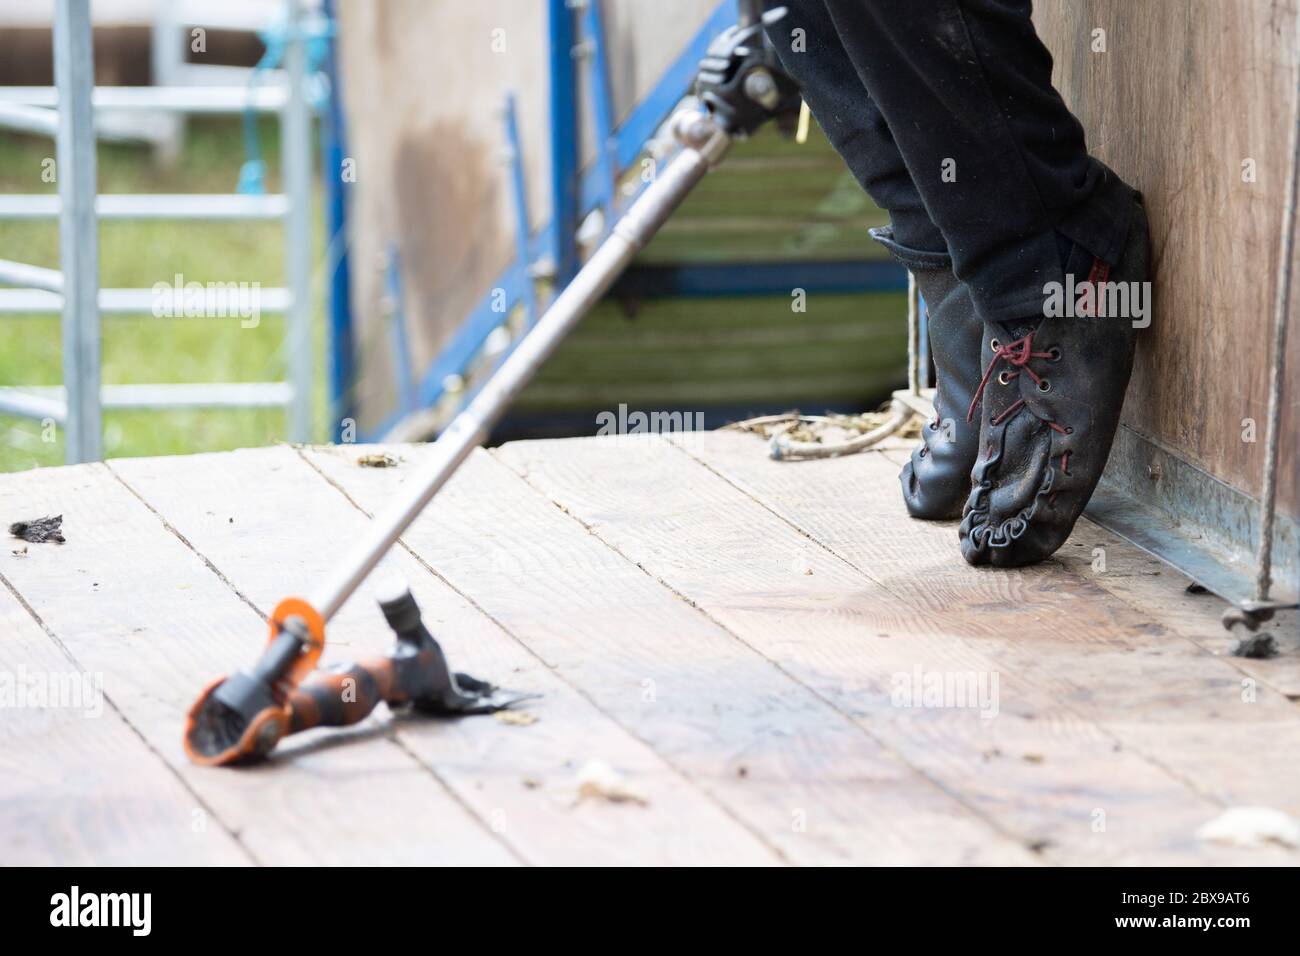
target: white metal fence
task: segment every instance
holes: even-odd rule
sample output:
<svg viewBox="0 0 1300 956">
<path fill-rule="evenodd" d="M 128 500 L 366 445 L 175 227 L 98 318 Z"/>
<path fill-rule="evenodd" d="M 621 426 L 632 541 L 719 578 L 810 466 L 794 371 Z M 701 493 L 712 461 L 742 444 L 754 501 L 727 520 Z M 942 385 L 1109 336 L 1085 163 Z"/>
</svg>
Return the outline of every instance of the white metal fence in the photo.
<svg viewBox="0 0 1300 956">
<path fill-rule="evenodd" d="M 286 407 L 292 441 L 309 441 L 312 436 L 312 392 L 315 370 L 311 316 L 311 211 L 313 159 L 310 107 L 306 98 L 307 60 L 301 0 L 286 0 L 289 12 L 282 80 L 269 86 L 94 87 L 90 0 L 57 0 L 54 28 L 55 87 L 0 87 L 0 127 L 56 137 L 58 195 L 0 195 L 0 220 L 59 219 L 60 270 L 0 260 L 0 295 L 0 314 L 62 313 L 63 387 L 0 387 L 0 412 L 55 421 L 63 427 L 69 464 L 102 459 L 102 409 Z M 286 314 L 287 382 L 101 386 L 101 316 L 153 313 L 156 295 L 153 290 L 99 288 L 98 223 L 100 219 L 273 220 L 284 222 L 286 288 L 259 289 L 258 311 Z M 97 195 L 95 114 L 100 111 L 145 111 L 177 114 L 241 114 L 248 109 L 280 117 L 284 195 Z"/>
</svg>

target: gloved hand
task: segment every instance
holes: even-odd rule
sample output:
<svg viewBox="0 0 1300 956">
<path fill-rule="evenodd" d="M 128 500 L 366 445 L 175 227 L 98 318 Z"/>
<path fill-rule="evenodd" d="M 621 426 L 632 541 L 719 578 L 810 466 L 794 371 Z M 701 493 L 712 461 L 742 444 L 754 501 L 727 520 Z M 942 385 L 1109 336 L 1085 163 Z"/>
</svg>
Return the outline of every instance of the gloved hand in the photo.
<svg viewBox="0 0 1300 956">
<path fill-rule="evenodd" d="M 750 20 L 729 28 L 713 39 L 700 65 L 696 81 L 696 94 L 721 125 L 734 136 L 745 137 L 768 120 L 780 114 L 799 110 L 798 87 L 784 72 L 764 33 L 764 27 L 778 21 L 786 15 L 783 6 L 763 14 L 761 20 Z"/>
</svg>

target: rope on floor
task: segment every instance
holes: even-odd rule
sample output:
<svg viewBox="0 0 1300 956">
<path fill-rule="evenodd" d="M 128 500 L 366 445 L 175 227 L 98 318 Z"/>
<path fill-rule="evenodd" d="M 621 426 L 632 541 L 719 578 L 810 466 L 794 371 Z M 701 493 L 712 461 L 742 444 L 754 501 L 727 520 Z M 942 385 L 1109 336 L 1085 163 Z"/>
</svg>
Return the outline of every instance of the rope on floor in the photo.
<svg viewBox="0 0 1300 956">
<path fill-rule="evenodd" d="M 905 403 L 893 399 L 887 412 L 871 412 L 855 415 L 808 416 L 792 413 L 757 417 L 728 425 L 727 429 L 760 434 L 769 438 L 769 457 L 779 461 L 830 458 L 857 453 L 871 448 L 886 438 L 901 433 L 916 415 Z M 822 441 L 822 434 L 829 431 L 847 431 L 860 433 L 846 440 L 831 442 Z"/>
<path fill-rule="evenodd" d="M 869 449 L 888 437 L 902 433 L 917 416 L 917 412 L 895 398 L 890 404 L 888 412 L 869 412 L 854 416 L 803 416 L 795 412 L 753 418 L 725 426 L 729 429 L 761 434 L 769 439 L 769 457 L 779 461 L 821 459 L 849 455 Z M 913 394 L 919 394 L 921 386 L 919 315 L 920 297 L 914 274 L 908 272 L 908 370 L 909 388 Z M 831 430 L 858 432 L 853 438 L 833 442 L 822 441 L 823 433 Z M 919 428 L 915 428 L 902 437 L 919 437 Z"/>
</svg>

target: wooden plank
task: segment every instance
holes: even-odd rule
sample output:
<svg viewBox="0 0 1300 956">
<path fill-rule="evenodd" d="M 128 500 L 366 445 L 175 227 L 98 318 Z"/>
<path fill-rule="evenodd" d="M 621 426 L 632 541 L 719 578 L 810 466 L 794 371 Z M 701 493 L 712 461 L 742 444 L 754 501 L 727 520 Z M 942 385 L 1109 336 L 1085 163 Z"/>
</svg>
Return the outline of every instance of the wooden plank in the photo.
<svg viewBox="0 0 1300 956">
<path fill-rule="evenodd" d="M 932 595 L 900 597 L 887 586 L 925 573 L 934 544 L 900 537 L 890 526 L 856 530 L 880 540 L 874 566 L 886 576 L 882 585 L 658 436 L 630 436 L 619 441 L 528 442 L 503 446 L 496 454 L 587 527 L 854 718 L 867 724 L 917 768 L 1059 862 L 1204 862 L 1243 858 L 1240 853 L 1197 846 L 1191 834 L 1220 807 L 1120 742 L 1058 693 L 1040 687 L 1040 672 L 1026 673 L 1027 647 L 1017 657 L 998 634 L 1017 634 L 1035 622 L 1033 616 L 1014 612 L 1025 577 L 988 575 L 985 590 L 961 592 L 959 604 L 946 604 L 943 581 Z M 967 676 L 1000 681 L 996 719 L 984 719 L 975 707 L 896 707 L 893 690 L 906 687 L 913 674 L 925 680 Z M 858 514 L 875 515 L 879 509 L 864 502 L 868 481 L 823 484 L 828 468 L 860 463 L 862 457 L 792 467 L 803 479 L 791 489 L 799 502 L 811 497 L 830 503 L 826 511 L 848 523 Z M 684 439 L 696 454 L 709 458 L 717 441 L 736 441 L 738 436 L 696 434 Z M 995 633 L 965 625 L 973 617 L 986 618 Z M 1078 627 L 1070 638 L 1084 643 L 1093 636 Z M 1067 602 L 1080 611 L 1088 603 L 1066 596 Z M 1267 851 L 1253 859 L 1286 855 Z M 1131 609 L 1108 608 L 1116 617 Z"/>
<path fill-rule="evenodd" d="M 882 748 L 871 736 L 586 531 L 486 452 L 477 452 L 404 535 L 406 545 L 549 664 L 553 672 L 651 745 L 796 863 L 1027 863 L 1035 858 Z M 370 510 L 388 501 L 429 446 L 394 446 L 387 450 L 405 462 L 393 469 L 358 468 L 354 462 L 363 449 L 305 449 L 305 457 L 360 505 Z M 590 481 L 618 483 L 618 473 L 602 473 Z M 538 707 L 550 723 L 549 702 Z"/>
<path fill-rule="evenodd" d="M 1269 661 L 1229 657 L 1235 638 L 1222 626 L 1222 615 L 1228 604 L 1210 593 L 1188 593 L 1189 578 L 1158 559 L 1137 549 L 1085 518 L 1079 521 L 1066 546 L 1057 553 L 1055 560 L 1166 627 L 1186 637 L 1211 654 L 1220 656 L 1242 673 L 1269 686 L 1292 699 L 1300 698 L 1300 632 L 1295 611 L 1283 612 L 1262 627 L 1273 634 L 1283 652 Z M 881 449 L 881 455 L 900 467 L 908 460 L 913 442 L 899 443 Z M 1099 556 L 1104 558 L 1104 571 L 1100 570 Z"/>
<path fill-rule="evenodd" d="M 183 717 L 201 688 L 216 676 L 254 661 L 265 641 L 265 621 L 101 464 L 16 473 L 0 481 L 0 513 L 17 517 L 63 512 L 68 541 L 60 547 L 31 546 L 25 559 L 5 562 L 6 578 L 85 671 L 104 673 L 105 689 L 124 717 L 199 798 L 212 817 L 206 825 L 236 835 L 255 861 L 270 864 L 330 864 L 468 862 L 509 865 L 515 857 L 452 798 L 411 755 L 372 728 L 361 728 L 351 746 L 326 746 L 311 740 L 261 767 L 243 770 L 193 767 L 180 746 Z M 189 828 L 196 801 L 187 798 L 171 816 L 179 832 Z M 253 485 L 227 486 L 226 498 L 247 497 Z M 248 542 L 251 547 L 275 555 L 275 542 Z"/>
<path fill-rule="evenodd" d="M 122 717 L 102 683 L 104 675 L 86 671 L 47 634 L 11 592 L 7 581 L 0 573 L 0 679 L 5 685 L 0 733 L 0 859 L 8 866 L 130 865 L 145 861 L 161 864 L 239 865 L 252 860 L 231 834 L 207 821 L 202 799 L 182 783 Z M 29 558 L 14 541 L 0 569 Z"/>
<path fill-rule="evenodd" d="M 710 798 L 686 783 L 674 769 L 552 674 L 549 661 L 530 653 L 490 618 L 431 574 L 408 553 L 397 549 L 377 573 L 405 577 L 456 668 L 545 698 L 527 710 L 541 719 L 529 726 L 508 726 L 487 716 L 451 721 L 408 719 L 392 724 L 397 741 L 442 780 L 466 809 L 528 862 L 542 864 L 594 864 L 775 863 L 779 858 Z M 305 592 L 328 572 L 367 525 L 367 518 L 291 449 L 279 448 L 180 458 L 119 460 L 110 466 L 255 605 L 264 611 L 288 594 Z M 389 650 L 394 638 L 364 589 L 330 622 L 328 660 L 345 660 Z M 577 799 L 576 774 L 590 759 L 600 759 L 627 775 L 648 799 L 644 807 Z M 550 614 L 543 602 L 532 612 Z M 382 714 L 374 723 L 389 724 Z"/>
<path fill-rule="evenodd" d="M 760 443 L 732 435 L 719 435 L 701 443 L 675 438 L 692 456 L 836 553 L 899 598 L 918 608 L 978 608 L 978 614 L 944 611 L 947 625 L 1000 662 L 1053 693 L 1071 710 L 1113 734 L 1126 749 L 1135 750 L 1219 803 L 1271 805 L 1300 810 L 1300 769 L 1293 765 L 1260 767 L 1258 741 L 1265 738 L 1284 748 L 1300 747 L 1300 711 L 1277 689 L 1242 675 L 1230 659 L 1212 657 L 1157 616 L 1135 610 L 1100 587 L 1113 562 L 1142 560 L 1137 550 L 1116 540 L 1105 548 L 1105 572 L 1066 570 L 1056 561 L 1029 568 L 993 572 L 969 566 L 957 556 L 954 523 L 915 522 L 906 515 L 896 483 L 897 465 L 878 453 L 820 463 L 812 476 L 765 458 Z M 856 493 L 862 506 L 848 509 L 842 503 Z M 1079 552 L 1081 542 L 1071 540 L 1062 551 Z"/>
<path fill-rule="evenodd" d="M 1207 652 L 1220 657 L 1243 674 L 1268 685 L 1290 698 L 1300 698 L 1300 632 L 1295 611 L 1281 612 L 1271 621 L 1260 626 L 1273 635 L 1281 651 L 1279 656 L 1264 661 L 1230 656 L 1235 637 L 1222 625 L 1222 616 L 1228 604 L 1209 592 L 1188 593 L 1189 578 L 1163 562 L 1130 546 L 1116 535 L 1083 518 L 1072 535 L 1069 548 L 1059 555 L 1059 562 L 1082 576 L 1089 577 L 1105 590 L 1197 644 Z M 1094 573 L 1093 565 L 1100 551 L 1105 557 L 1105 573 Z"/>
</svg>

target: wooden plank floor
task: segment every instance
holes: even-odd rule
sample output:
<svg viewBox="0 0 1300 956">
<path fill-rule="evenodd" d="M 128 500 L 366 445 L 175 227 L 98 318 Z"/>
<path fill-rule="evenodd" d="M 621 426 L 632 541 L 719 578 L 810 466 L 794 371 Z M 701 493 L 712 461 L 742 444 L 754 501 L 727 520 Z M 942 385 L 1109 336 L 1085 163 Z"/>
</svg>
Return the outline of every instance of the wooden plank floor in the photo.
<svg viewBox="0 0 1300 956">
<path fill-rule="evenodd" d="M 478 717 L 447 723 L 379 712 L 354 729 L 289 738 L 263 766 L 241 770 L 196 768 L 179 745 L 183 713 L 208 680 L 253 661 L 264 639 L 264 615 L 282 595 L 310 590 L 428 453 L 428 445 L 384 448 L 399 463 L 379 470 L 356 464 L 369 447 L 271 448 L 190 457 L 129 460 L 0 476 L 2 523 L 62 512 L 66 545 L 8 545 L 0 559 L 0 681 L 87 675 L 104 696 L 81 706 L 0 709 L 0 863 L 344 864 L 348 863 L 601 864 L 1300 864 L 1300 852 L 1273 845 L 1250 849 L 1198 842 L 1195 830 L 1230 806 L 1264 806 L 1300 815 L 1300 650 L 1293 614 L 1274 623 L 1284 655 L 1268 662 L 1229 658 L 1217 598 L 1186 593 L 1186 580 L 1085 520 L 1055 562 L 1014 572 L 969 568 L 958 558 L 954 526 L 908 520 L 895 484 L 906 443 L 835 461 L 774 463 L 754 436 L 711 433 L 518 443 L 476 453 L 386 560 L 380 573 L 405 576 L 456 668 L 541 696 L 525 705 L 531 724 Z M 385 650 L 392 638 L 364 588 L 331 623 L 327 661 Z M 578 772 L 591 760 L 611 765 L 643 799 L 618 803 L 578 795 Z M 969 681 L 984 697 L 953 696 Z"/>
</svg>

